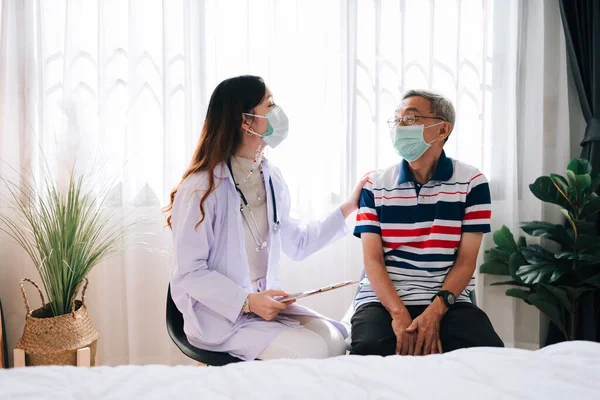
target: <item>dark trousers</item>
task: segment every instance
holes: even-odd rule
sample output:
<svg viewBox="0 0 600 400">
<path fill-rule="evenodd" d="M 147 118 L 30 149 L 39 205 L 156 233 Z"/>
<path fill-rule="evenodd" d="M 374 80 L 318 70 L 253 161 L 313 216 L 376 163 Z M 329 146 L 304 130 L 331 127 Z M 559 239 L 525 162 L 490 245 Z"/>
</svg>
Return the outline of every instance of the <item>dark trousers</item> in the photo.
<svg viewBox="0 0 600 400">
<path fill-rule="evenodd" d="M 440 336 L 443 352 L 449 352 L 457 349 L 473 347 L 504 347 L 503 343 L 495 331 L 487 315 L 476 306 L 470 303 L 462 302 L 456 304 L 446 312 L 440 323 Z M 352 349 L 351 354 L 364 355 L 379 355 L 383 356 L 395 354 L 396 344 L 396 337 L 391 327 L 392 317 L 380 302 L 363 304 L 356 310 L 351 320 L 352 327 L 351 331 Z M 406 306 L 413 320 L 420 315 L 428 306 Z"/>
</svg>

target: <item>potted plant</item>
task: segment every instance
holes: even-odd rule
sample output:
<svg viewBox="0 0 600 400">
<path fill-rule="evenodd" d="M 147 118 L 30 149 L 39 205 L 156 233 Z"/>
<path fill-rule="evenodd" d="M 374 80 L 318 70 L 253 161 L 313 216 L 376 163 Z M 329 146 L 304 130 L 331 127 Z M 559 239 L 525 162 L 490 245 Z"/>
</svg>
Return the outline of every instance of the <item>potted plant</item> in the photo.
<svg viewBox="0 0 600 400">
<path fill-rule="evenodd" d="M 486 251 L 480 271 L 484 273 L 509 277 L 508 280 L 491 284 L 513 286 L 506 291 L 506 295 L 522 299 L 527 303 L 536 307 L 550 319 L 562 333 L 566 340 L 575 340 L 579 306 L 581 299 L 600 289 L 600 238 L 595 235 L 595 224 L 588 220 L 600 211 L 600 197 L 596 194 L 600 181 L 600 175 L 593 173 L 590 163 L 583 159 L 575 158 L 569 164 L 565 176 L 554 174 L 540 177 L 529 187 L 534 196 L 542 201 L 559 206 L 568 223 L 562 225 L 541 221 L 526 222 L 521 224 L 521 229 L 530 236 L 541 239 L 543 246 L 539 244 L 528 244 L 525 236 L 520 236 L 517 241 L 506 225 L 494 233 L 493 238 L 496 246 Z"/>
<path fill-rule="evenodd" d="M 33 177 L 20 176 L 18 180 L 12 181 L 4 177 L 0 177 L 7 195 L 0 213 L 0 228 L 16 241 L 27 253 L 39 273 L 42 285 L 49 301 L 45 303 L 43 294 L 37 285 L 26 278 L 20 283 L 27 309 L 26 321 L 23 335 L 16 347 L 25 351 L 28 365 L 68 364 L 75 366 L 78 348 L 89 347 L 91 351 L 90 360 L 94 364 L 98 331 L 93 327 L 84 303 L 85 289 L 87 282 L 86 276 L 94 267 L 120 249 L 131 227 L 111 218 L 106 207 L 107 193 L 99 194 L 84 185 L 84 175 L 77 177 L 72 173 L 66 189 L 62 190 L 57 183 L 49 178 L 44 179 L 41 185 L 37 185 Z M 42 307 L 31 312 L 23 286 L 24 281 L 29 281 L 37 288 L 42 299 Z M 76 300 L 77 291 L 82 288 L 82 300 Z"/>
</svg>

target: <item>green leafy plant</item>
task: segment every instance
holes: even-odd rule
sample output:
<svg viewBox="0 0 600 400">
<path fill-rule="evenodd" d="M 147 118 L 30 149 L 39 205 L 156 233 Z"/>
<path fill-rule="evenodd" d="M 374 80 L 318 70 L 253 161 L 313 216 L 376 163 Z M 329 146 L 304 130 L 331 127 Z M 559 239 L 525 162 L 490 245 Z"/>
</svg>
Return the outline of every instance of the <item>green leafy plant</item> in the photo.
<svg viewBox="0 0 600 400">
<path fill-rule="evenodd" d="M 0 214 L 0 228 L 16 241 L 27 253 L 37 268 L 49 300 L 54 317 L 70 313 L 72 302 L 81 281 L 96 265 L 121 249 L 125 239 L 131 231 L 133 224 L 126 225 L 110 217 L 106 204 L 108 191 L 103 194 L 96 193 L 91 189 L 86 189 L 83 176 L 76 177 L 71 175 L 68 187 L 62 191 L 57 183 L 46 177 L 42 185 L 36 185 L 34 178 L 21 175 L 18 180 L 12 181 L 4 177 L 0 177 L 6 191 Z"/>
<path fill-rule="evenodd" d="M 493 238 L 496 246 L 485 252 L 484 262 L 481 266 L 481 272 L 494 275 L 508 276 L 508 280 L 491 284 L 514 286 L 506 291 L 506 295 L 519 298 L 536 307 L 549 318 L 563 333 L 568 340 L 575 340 L 578 305 L 583 294 L 600 290 L 600 238 L 595 235 L 595 224 L 588 219 L 600 211 L 600 197 L 596 194 L 600 181 L 600 175 L 593 172 L 590 163 L 583 159 L 575 158 L 569 164 L 565 176 L 555 174 L 540 177 L 528 187 L 534 195 L 542 201 L 559 206 L 568 223 L 564 226 L 542 221 L 525 222 L 521 224 L 521 228 L 527 235 L 556 243 L 560 251 L 554 252 L 538 244 L 529 244 L 523 235 L 516 240 L 510 230 L 505 226 L 495 232 Z"/>
</svg>

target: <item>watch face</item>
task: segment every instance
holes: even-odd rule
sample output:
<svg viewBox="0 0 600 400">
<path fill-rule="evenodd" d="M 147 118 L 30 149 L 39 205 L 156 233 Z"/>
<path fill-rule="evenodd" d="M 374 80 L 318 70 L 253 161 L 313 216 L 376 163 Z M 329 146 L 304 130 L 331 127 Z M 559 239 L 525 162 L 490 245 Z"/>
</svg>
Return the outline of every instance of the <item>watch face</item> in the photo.
<svg viewBox="0 0 600 400">
<path fill-rule="evenodd" d="M 455 295 L 451 293 L 448 293 L 447 296 L 447 301 L 449 305 L 453 305 L 455 303 L 456 299 Z"/>
</svg>

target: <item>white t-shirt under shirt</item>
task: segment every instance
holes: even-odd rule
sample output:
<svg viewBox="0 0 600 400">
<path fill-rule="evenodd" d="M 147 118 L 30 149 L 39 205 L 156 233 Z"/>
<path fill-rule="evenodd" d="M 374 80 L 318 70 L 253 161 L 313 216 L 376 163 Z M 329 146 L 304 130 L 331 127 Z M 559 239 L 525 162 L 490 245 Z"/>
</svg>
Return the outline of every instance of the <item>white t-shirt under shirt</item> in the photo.
<svg viewBox="0 0 600 400">
<path fill-rule="evenodd" d="M 250 278 L 255 290 L 261 290 L 258 284 L 266 275 L 268 265 L 269 245 L 268 239 L 269 233 L 269 228 L 265 185 L 258 165 L 255 165 L 254 170 L 248 178 L 248 174 L 252 169 L 254 161 L 243 157 L 233 156 L 231 165 L 235 181 L 245 197 L 256 221 L 256 225 L 246 206 L 242 208 L 242 213 L 246 217 L 243 221 L 246 251 L 250 268 Z M 255 251 L 258 246 L 252 234 L 252 231 L 259 241 L 267 242 L 267 246 L 259 251 Z M 257 233 L 257 226 L 260 233 Z"/>
</svg>

